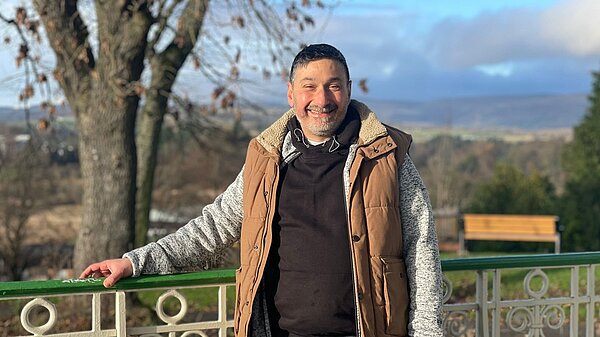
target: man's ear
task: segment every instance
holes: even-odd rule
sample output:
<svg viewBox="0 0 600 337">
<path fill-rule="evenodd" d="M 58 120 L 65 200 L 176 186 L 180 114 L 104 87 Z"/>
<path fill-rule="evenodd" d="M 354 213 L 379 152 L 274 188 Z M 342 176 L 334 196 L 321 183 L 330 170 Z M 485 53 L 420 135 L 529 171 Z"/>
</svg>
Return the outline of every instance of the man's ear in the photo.
<svg viewBox="0 0 600 337">
<path fill-rule="evenodd" d="M 348 82 L 348 98 L 352 97 L 351 96 L 352 82 L 350 79 Z"/>
<path fill-rule="evenodd" d="M 293 107 L 293 86 L 291 82 L 288 82 L 287 93 L 287 95 L 288 103 L 290 107 Z"/>
</svg>

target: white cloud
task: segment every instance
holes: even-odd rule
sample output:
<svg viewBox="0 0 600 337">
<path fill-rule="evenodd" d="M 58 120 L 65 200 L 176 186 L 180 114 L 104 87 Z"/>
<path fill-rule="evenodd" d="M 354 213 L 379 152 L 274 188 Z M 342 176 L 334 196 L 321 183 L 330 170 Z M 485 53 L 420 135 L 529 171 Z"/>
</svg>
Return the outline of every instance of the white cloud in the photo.
<svg viewBox="0 0 600 337">
<path fill-rule="evenodd" d="M 501 64 L 485 65 L 478 66 L 475 68 L 485 74 L 492 76 L 496 76 L 507 77 L 513 74 L 514 70 L 514 64 L 510 63 L 499 63 Z"/>
<path fill-rule="evenodd" d="M 541 36 L 548 40 L 553 42 L 562 47 L 571 54 L 579 56 L 600 56 L 600 24 L 598 20 L 600 16 L 600 1 L 596 0 L 563 0 L 556 6 L 543 13 L 541 17 Z"/>
<path fill-rule="evenodd" d="M 428 45 L 430 57 L 437 63 L 452 68 L 465 68 L 545 58 L 566 57 L 581 57 L 600 56 L 600 25 L 597 20 L 600 15 L 600 0 L 563 0 L 553 6 L 542 9 L 510 9 L 484 13 L 470 19 L 452 18 L 439 22 L 429 35 Z"/>
</svg>

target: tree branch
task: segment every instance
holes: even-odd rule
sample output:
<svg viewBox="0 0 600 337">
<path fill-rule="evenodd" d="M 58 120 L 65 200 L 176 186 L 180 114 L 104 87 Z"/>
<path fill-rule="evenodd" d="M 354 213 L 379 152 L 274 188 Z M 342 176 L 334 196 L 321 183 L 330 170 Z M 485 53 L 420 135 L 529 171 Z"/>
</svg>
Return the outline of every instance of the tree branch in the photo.
<svg viewBox="0 0 600 337">
<path fill-rule="evenodd" d="M 95 59 L 88 38 L 89 34 L 77 8 L 77 0 L 65 0 L 58 4 L 54 1 L 48 0 L 33 0 L 36 9 L 43 21 L 50 44 L 57 55 L 57 67 L 55 76 L 68 97 L 72 98 L 78 95 L 90 92 L 90 76 L 95 67 Z"/>
<path fill-rule="evenodd" d="M 155 18 L 158 22 L 158 28 L 155 35 L 153 39 L 149 41 L 147 48 L 149 56 L 153 56 L 155 52 L 155 48 L 162 35 L 167 27 L 168 20 L 171 16 L 176 8 L 183 0 L 174 0 L 166 10 L 164 8 L 167 2 L 161 2 L 159 6 L 157 15 Z"/>
<path fill-rule="evenodd" d="M 150 61 L 155 71 L 154 64 L 160 64 L 162 69 L 167 69 L 168 71 L 161 74 L 155 74 L 153 71 L 153 79 L 150 85 L 150 90 L 164 89 L 164 81 L 169 81 L 170 85 L 168 86 L 169 92 L 171 86 L 174 82 L 177 73 L 182 66 L 188 56 L 192 51 L 198 39 L 199 35 L 208 7 L 208 0 L 190 0 L 186 5 L 179 20 L 178 28 L 174 37 L 166 48 L 161 52 L 153 56 Z"/>
</svg>

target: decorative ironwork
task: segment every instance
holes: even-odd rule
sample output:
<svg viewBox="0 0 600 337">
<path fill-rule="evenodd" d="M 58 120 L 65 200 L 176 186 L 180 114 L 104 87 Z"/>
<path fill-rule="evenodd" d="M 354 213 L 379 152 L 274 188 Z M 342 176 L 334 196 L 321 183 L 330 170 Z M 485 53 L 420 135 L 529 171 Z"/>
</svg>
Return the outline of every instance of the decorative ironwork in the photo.
<svg viewBox="0 0 600 337">
<path fill-rule="evenodd" d="M 507 315 L 506 320 L 509 328 L 515 332 L 523 332 L 527 331 L 527 336 L 544 336 L 543 328 L 548 327 L 554 329 L 559 329 L 564 325 L 565 317 L 564 309 L 560 305 L 547 304 L 541 300 L 547 293 L 549 282 L 547 274 L 538 268 L 530 270 L 524 279 L 524 289 L 532 299 L 531 305 L 524 307 L 515 307 L 510 309 Z M 542 287 L 537 291 L 532 288 L 532 280 L 536 277 L 542 278 Z"/>
<path fill-rule="evenodd" d="M 27 303 L 24 307 L 21 313 L 20 317 L 23 328 L 27 331 L 35 335 L 44 335 L 48 331 L 55 325 L 56 321 L 56 307 L 50 302 L 43 298 L 35 298 Z M 42 307 L 48 310 L 49 314 L 48 320 L 44 325 L 36 326 L 31 323 L 29 315 L 35 307 Z"/>
<path fill-rule="evenodd" d="M 182 294 L 175 290 L 169 290 L 161 295 L 157 300 L 156 309 L 157 314 L 162 321 L 166 323 L 171 325 L 175 325 L 179 321 L 186 315 L 188 307 L 186 298 Z M 167 315 L 164 311 L 164 302 L 169 298 L 175 298 L 179 301 L 180 305 L 180 311 L 176 315 L 172 316 Z"/>
<path fill-rule="evenodd" d="M 453 285 L 451 281 L 445 276 L 447 275 L 443 275 L 442 284 L 443 298 L 442 303 L 446 303 L 451 297 L 453 290 Z"/>
<path fill-rule="evenodd" d="M 465 336 L 470 323 L 469 314 L 465 311 L 452 311 L 447 313 L 443 319 L 443 324 L 444 330 L 448 336 L 454 336 L 456 337 L 461 336 Z"/>
<path fill-rule="evenodd" d="M 214 330 L 221 337 L 226 337 L 233 326 L 233 320 L 227 318 L 232 312 L 228 309 L 226 293 L 234 289 L 235 271 L 231 269 L 165 276 L 145 276 L 123 280 L 114 289 L 104 289 L 102 279 L 37 281 L 0 283 L 0 303 L 28 301 L 21 311 L 20 321 L 23 328 L 33 336 L 68 337 L 122 337 L 129 336 L 152 337 L 205 337 Z M 514 333 L 542 337 L 546 329 L 566 329 L 564 336 L 593 336 L 599 320 L 600 295 L 596 293 L 597 274 L 596 269 L 600 262 L 600 252 L 579 253 L 442 260 L 444 276 L 441 286 L 443 293 L 443 325 L 447 336 L 457 337 L 462 336 L 500 337 L 506 329 Z M 49 334 L 58 325 L 57 310 L 52 302 L 55 297 L 92 295 L 91 308 L 91 331 L 71 331 Z M 126 326 L 127 310 L 126 293 L 160 288 L 164 292 L 156 302 L 157 313 L 162 322 L 155 326 Z M 188 303 L 183 295 L 177 290 L 184 288 L 218 288 L 217 313 L 218 318 L 213 321 L 189 321 L 183 316 L 189 316 Z M 546 271 L 560 269 L 570 273 L 569 295 L 559 295 L 550 290 L 550 281 Z M 512 279 L 519 270 L 528 272 L 522 281 L 526 298 L 503 298 L 505 283 Z M 101 299 L 105 296 L 115 296 L 114 328 L 101 327 L 102 314 L 112 310 L 101 310 Z M 181 308 L 173 317 L 165 313 L 165 300 L 178 300 Z M 474 287 L 470 284 L 463 291 L 461 282 L 449 272 L 459 272 L 460 280 L 474 276 L 476 280 Z M 48 318 L 47 322 L 38 323 L 36 316 L 46 309 Z M 585 309 L 585 315 L 581 315 L 580 309 Z"/>
</svg>

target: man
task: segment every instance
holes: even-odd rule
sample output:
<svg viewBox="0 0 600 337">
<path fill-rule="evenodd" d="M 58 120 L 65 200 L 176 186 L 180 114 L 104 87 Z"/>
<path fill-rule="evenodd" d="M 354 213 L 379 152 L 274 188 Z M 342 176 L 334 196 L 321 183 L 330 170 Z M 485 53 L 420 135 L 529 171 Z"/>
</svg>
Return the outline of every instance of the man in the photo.
<svg viewBox="0 0 600 337">
<path fill-rule="evenodd" d="M 437 242 L 431 208 L 425 187 L 407 152 L 411 142 L 411 136 L 380 123 L 366 105 L 351 99 L 351 83 L 345 58 L 336 48 L 325 44 L 307 46 L 296 56 L 291 68 L 287 97 L 291 109 L 272 125 L 250 142 L 244 167 L 234 182 L 193 220 L 172 235 L 125 254 L 123 258 L 91 264 L 80 277 L 105 276 L 104 286 L 111 287 L 119 278 L 154 273 L 171 273 L 192 270 L 239 239 L 241 267 L 236 272 L 237 296 L 234 321 L 236 336 L 441 336 L 441 273 Z"/>
</svg>

